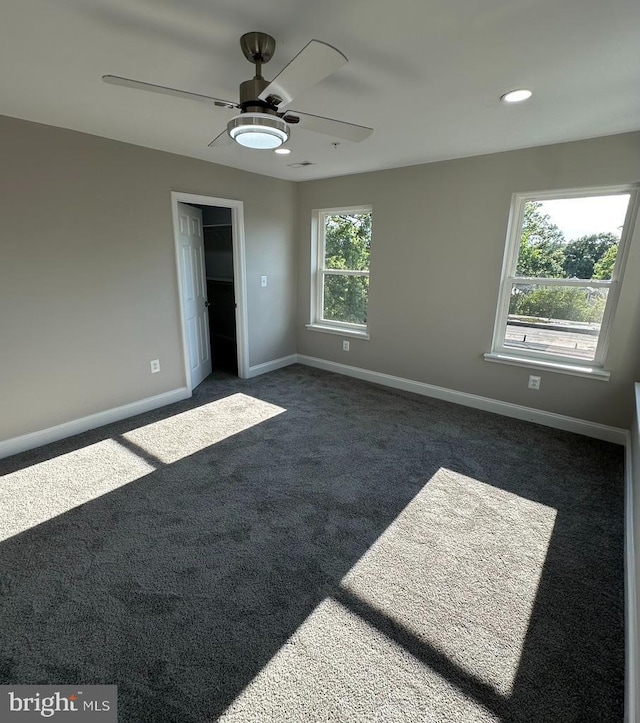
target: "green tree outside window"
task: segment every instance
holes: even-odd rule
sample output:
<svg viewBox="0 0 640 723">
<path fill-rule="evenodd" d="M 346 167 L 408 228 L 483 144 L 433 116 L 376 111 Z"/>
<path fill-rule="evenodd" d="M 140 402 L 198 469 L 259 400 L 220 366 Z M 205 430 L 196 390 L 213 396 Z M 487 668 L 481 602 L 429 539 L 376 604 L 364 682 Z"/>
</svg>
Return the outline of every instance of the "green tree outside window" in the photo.
<svg viewBox="0 0 640 723">
<path fill-rule="evenodd" d="M 323 319 L 365 325 L 367 321 L 369 280 L 368 276 L 371 244 L 372 214 L 368 213 L 344 213 L 324 216 L 324 269 L 339 272 L 364 272 L 359 274 L 325 273 L 323 277 Z"/>
</svg>

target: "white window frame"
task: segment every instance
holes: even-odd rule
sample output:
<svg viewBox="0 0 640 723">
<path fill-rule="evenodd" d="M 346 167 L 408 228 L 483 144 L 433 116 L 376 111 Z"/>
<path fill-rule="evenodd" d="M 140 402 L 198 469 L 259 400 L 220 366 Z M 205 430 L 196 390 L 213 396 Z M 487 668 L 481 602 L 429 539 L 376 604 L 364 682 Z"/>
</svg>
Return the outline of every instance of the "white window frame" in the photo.
<svg viewBox="0 0 640 723">
<path fill-rule="evenodd" d="M 325 217 L 343 214 L 373 214 L 373 209 L 371 205 L 359 205 L 334 208 L 314 209 L 312 213 L 311 238 L 311 283 L 310 306 L 310 321 L 305 327 L 310 330 L 369 339 L 369 333 L 368 318 L 366 324 L 360 324 L 324 319 L 322 315 L 324 306 L 324 282 L 325 276 L 333 275 L 348 276 L 362 276 L 370 278 L 370 271 L 330 269 L 325 269 Z"/>
<path fill-rule="evenodd" d="M 512 199 L 492 343 L 492 351 L 484 356 L 485 360 L 557 371 L 604 380 L 608 380 L 611 374 L 604 369 L 610 338 L 612 324 L 620 293 L 621 284 L 638 208 L 638 186 L 631 184 L 622 185 L 523 193 L 513 193 Z M 620 238 L 616 260 L 611 280 L 588 280 L 556 279 L 533 277 L 519 277 L 515 275 L 519 252 L 521 231 L 524 218 L 524 207 L 526 202 L 616 195 L 629 194 L 630 198 Z M 609 288 L 594 359 L 582 361 L 573 357 L 526 349 L 518 349 L 504 344 L 512 286 L 522 282 L 547 286 Z"/>
</svg>

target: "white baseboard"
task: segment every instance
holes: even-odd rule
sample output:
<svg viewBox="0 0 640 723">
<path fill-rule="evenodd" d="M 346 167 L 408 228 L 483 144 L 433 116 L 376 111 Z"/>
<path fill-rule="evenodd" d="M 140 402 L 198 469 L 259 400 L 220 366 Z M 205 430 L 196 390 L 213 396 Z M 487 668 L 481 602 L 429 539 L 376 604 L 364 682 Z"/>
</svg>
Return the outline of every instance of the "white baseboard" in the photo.
<svg viewBox="0 0 640 723">
<path fill-rule="evenodd" d="M 149 411 L 189 398 L 191 394 L 186 386 L 134 402 L 90 415 L 35 432 L 16 437 L 0 442 L 0 459 L 72 436 L 95 428 Z"/>
<path fill-rule="evenodd" d="M 247 378 L 252 378 L 268 372 L 272 371 L 294 364 L 298 361 L 298 357 L 295 353 L 284 357 L 260 364 L 251 367 L 250 365 Z"/>
<path fill-rule="evenodd" d="M 298 363 L 330 371 L 386 386 L 426 396 L 440 399 L 458 404 L 515 418 L 623 445 L 628 437 L 626 430 L 583 420 L 484 397 L 360 368 L 303 355 L 297 355 Z"/>
</svg>

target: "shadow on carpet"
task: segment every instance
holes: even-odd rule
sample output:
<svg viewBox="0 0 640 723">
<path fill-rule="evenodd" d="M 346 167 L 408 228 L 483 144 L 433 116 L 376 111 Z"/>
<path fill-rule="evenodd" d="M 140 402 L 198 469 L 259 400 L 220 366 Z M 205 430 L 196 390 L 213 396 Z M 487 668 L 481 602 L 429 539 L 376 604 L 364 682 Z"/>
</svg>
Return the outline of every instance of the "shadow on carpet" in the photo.
<svg viewBox="0 0 640 723">
<path fill-rule="evenodd" d="M 285 721 L 564 721 L 621 721 L 623 714 L 624 656 L 623 601 L 623 448 L 432 399 L 417 398 L 318 370 L 294 366 L 251 380 L 212 375 L 187 401 L 0 461 L 0 683 L 117 684 L 122 722 Z"/>
</svg>

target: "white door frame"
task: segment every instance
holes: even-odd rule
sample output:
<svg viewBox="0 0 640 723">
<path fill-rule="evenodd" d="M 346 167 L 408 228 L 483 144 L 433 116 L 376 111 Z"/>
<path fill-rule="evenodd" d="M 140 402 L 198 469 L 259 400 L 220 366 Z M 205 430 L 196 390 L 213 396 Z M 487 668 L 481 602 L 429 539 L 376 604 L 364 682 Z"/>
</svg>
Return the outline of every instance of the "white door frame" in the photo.
<svg viewBox="0 0 640 723">
<path fill-rule="evenodd" d="M 186 385 L 190 393 L 192 389 L 186 327 L 184 321 L 184 309 L 183 288 L 180 261 L 178 202 L 229 208 L 232 214 L 232 237 L 236 327 L 238 372 L 238 376 L 243 379 L 249 377 L 249 354 L 246 285 L 246 268 L 243 201 L 240 201 L 173 191 L 171 197 L 177 282 L 179 293 L 180 322 Z"/>
</svg>

